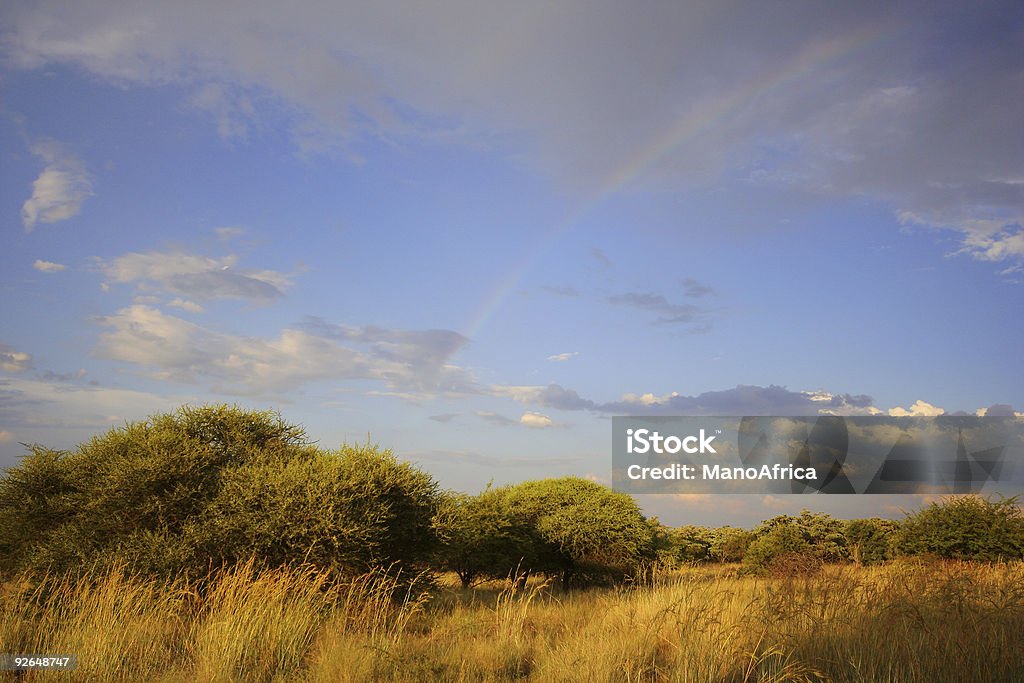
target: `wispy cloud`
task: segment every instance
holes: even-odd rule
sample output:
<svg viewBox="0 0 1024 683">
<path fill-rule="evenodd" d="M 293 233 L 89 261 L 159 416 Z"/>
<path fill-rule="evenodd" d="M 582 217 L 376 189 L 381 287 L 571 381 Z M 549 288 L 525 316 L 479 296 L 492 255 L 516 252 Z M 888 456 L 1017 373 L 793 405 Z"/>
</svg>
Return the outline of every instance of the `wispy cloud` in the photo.
<svg viewBox="0 0 1024 683">
<path fill-rule="evenodd" d="M 220 332 L 167 314 L 152 306 L 133 305 L 96 320 L 103 329 L 95 353 L 102 357 L 137 365 L 154 378 L 194 384 L 205 384 L 219 392 L 239 394 L 278 394 L 314 381 L 377 380 L 389 388 L 412 396 L 476 392 L 476 386 L 469 372 L 446 361 L 453 350 L 451 334 L 464 341 L 458 334 L 441 331 L 391 330 L 380 328 L 349 328 L 321 323 L 300 329 L 283 329 L 276 338 L 241 336 Z"/>
<path fill-rule="evenodd" d="M 482 420 L 494 426 L 503 427 L 518 426 L 519 422 L 500 414 L 490 411 L 477 410 L 474 414 Z"/>
<path fill-rule="evenodd" d="M 577 352 L 566 352 L 552 355 L 547 357 L 547 361 L 554 362 L 564 362 L 569 360 L 574 357 L 580 354 Z"/>
<path fill-rule="evenodd" d="M 708 323 L 709 315 L 708 310 L 704 307 L 689 303 L 677 304 L 669 302 L 666 297 L 660 294 L 636 292 L 628 292 L 622 294 L 610 296 L 607 300 L 612 304 L 634 308 L 659 314 L 655 324 L 672 325 L 700 325 L 704 327 L 693 327 L 693 331 L 705 329 Z"/>
<path fill-rule="evenodd" d="M 141 291 L 156 291 L 177 294 L 193 299 L 203 300 L 222 299 L 243 299 L 258 303 L 266 303 L 281 297 L 292 283 L 290 275 L 271 270 L 237 268 L 238 257 L 234 255 L 215 258 L 182 251 L 151 251 L 143 253 L 127 253 L 108 262 L 98 261 L 101 271 L 111 283 L 135 283 Z"/>
<path fill-rule="evenodd" d="M 697 279 L 686 277 L 682 281 L 685 296 L 693 298 L 700 298 L 716 294 L 716 289 L 701 283 Z"/>
<path fill-rule="evenodd" d="M 32 145 L 31 152 L 45 163 L 45 167 L 33 183 L 33 189 L 31 197 L 25 201 L 22 207 L 22 220 L 25 231 L 31 233 L 39 223 L 50 224 L 68 219 L 79 213 L 82 204 L 92 193 L 92 182 L 83 162 L 76 156 L 67 151 L 61 144 L 53 140 L 44 140 Z"/>
<path fill-rule="evenodd" d="M 31 354 L 26 352 L 17 350 L 6 344 L 0 343 L 0 369 L 6 372 L 17 373 L 23 372 L 33 367 L 33 360 Z"/>
<path fill-rule="evenodd" d="M 33 268 L 41 272 L 48 273 L 52 273 L 64 271 L 67 267 L 65 265 L 53 262 L 37 259 L 33 264 Z"/>
</svg>

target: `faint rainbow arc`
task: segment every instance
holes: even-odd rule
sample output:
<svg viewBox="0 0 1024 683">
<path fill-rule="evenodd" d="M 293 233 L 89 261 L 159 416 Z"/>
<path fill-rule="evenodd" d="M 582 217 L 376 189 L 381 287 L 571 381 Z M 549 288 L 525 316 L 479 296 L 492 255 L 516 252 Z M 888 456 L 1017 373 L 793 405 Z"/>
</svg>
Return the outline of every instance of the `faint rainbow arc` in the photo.
<svg viewBox="0 0 1024 683">
<path fill-rule="evenodd" d="M 591 196 L 545 231 L 530 250 L 500 277 L 466 324 L 462 332 L 468 339 L 475 339 L 483 327 L 538 260 L 588 212 L 627 185 L 670 153 L 766 94 L 798 80 L 817 69 L 859 50 L 865 50 L 902 29 L 903 25 L 891 21 L 866 26 L 841 38 L 823 42 L 802 51 L 768 77 L 747 80 L 722 95 L 698 104 L 680 117 L 605 178 Z"/>
</svg>

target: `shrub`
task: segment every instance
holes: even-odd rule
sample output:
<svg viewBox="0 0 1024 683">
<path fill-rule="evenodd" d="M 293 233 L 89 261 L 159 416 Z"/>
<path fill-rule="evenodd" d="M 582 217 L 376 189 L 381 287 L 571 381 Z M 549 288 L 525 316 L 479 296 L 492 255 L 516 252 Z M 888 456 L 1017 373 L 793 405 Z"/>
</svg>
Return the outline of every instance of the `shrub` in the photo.
<svg viewBox="0 0 1024 683">
<path fill-rule="evenodd" d="M 743 559 L 754 536 L 751 532 L 738 528 L 726 526 L 715 529 L 710 532 L 710 544 L 708 550 L 709 556 L 716 561 L 726 563 L 739 562 Z"/>
<path fill-rule="evenodd" d="M 163 414 L 110 431 L 67 453 L 36 447 L 0 481 L 0 568 L 8 571 L 21 568 L 62 570 L 125 564 L 142 573 L 203 575 L 212 567 L 252 557 L 265 566 L 308 560 L 358 571 L 376 564 L 407 563 L 415 566 L 426 558 L 434 540 L 430 522 L 437 507 L 437 486 L 429 476 L 373 447 L 344 447 L 334 454 L 309 445 L 301 428 L 285 423 L 276 413 L 223 406 L 184 407 L 172 414 Z"/>
<path fill-rule="evenodd" d="M 434 520 L 435 530 L 441 542 L 441 548 L 438 557 L 440 564 L 458 575 L 463 587 L 469 587 L 477 580 L 484 577 L 497 578 L 506 577 L 532 555 L 532 531 L 513 517 L 502 493 L 489 489 L 476 496 L 453 493 L 446 495 Z"/>
<path fill-rule="evenodd" d="M 528 482 L 496 490 L 496 494 L 503 497 L 514 525 L 527 531 L 530 540 L 528 551 L 522 559 L 522 569 L 559 576 L 563 586 L 577 585 L 621 579 L 634 573 L 642 562 L 652 556 L 652 531 L 633 498 L 590 481 L 573 477 Z"/>
<path fill-rule="evenodd" d="M 850 520 L 846 524 L 843 532 L 849 549 L 850 559 L 859 564 L 872 565 L 881 563 L 891 558 L 892 553 L 891 549 L 894 533 L 898 526 L 895 521 L 876 518 Z"/>
<path fill-rule="evenodd" d="M 931 504 L 906 518 L 900 525 L 895 535 L 895 549 L 902 555 L 929 554 L 942 558 L 988 561 L 1016 560 L 1024 558 L 1024 515 L 1016 498 L 991 500 L 975 496 L 947 498 Z"/>
</svg>

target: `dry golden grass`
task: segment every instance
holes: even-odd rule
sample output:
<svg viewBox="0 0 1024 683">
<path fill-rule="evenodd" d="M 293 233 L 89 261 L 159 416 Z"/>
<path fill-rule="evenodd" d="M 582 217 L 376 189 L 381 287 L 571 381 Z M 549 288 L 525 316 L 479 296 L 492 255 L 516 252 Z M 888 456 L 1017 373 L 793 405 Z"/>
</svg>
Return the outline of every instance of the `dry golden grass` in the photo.
<svg viewBox="0 0 1024 683">
<path fill-rule="evenodd" d="M 450 583 L 422 596 L 382 573 L 340 585 L 311 568 L 259 572 L 247 564 L 221 576 L 202 593 L 186 583 L 141 580 L 116 572 L 77 579 L 50 577 L 30 583 L 24 576 L 0 590 L 0 652 L 78 653 L 79 669 L 74 672 L 29 672 L 26 681 L 536 681 L 1024 681 L 1024 565 L 991 566 L 950 563 L 901 562 L 878 568 L 832 566 L 812 575 L 759 578 L 738 575 L 732 567 L 710 566 L 657 574 L 643 585 L 563 593 L 536 581 L 523 586 L 494 584 L 465 591 Z"/>
</svg>

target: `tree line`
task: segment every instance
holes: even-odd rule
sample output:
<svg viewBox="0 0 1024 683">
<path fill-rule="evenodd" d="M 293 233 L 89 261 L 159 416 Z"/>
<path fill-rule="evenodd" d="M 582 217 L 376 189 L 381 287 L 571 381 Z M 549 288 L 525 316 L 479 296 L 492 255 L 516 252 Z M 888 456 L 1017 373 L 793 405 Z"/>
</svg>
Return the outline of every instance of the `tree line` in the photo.
<svg viewBox="0 0 1024 683">
<path fill-rule="evenodd" d="M 310 443 L 301 427 L 286 423 L 277 413 L 224 406 L 186 407 L 108 431 L 68 452 L 36 446 L 0 479 L 0 573 L 70 571 L 116 565 L 149 575 L 202 577 L 219 568 L 250 560 L 267 567 L 309 563 L 350 576 L 381 568 L 401 570 L 407 577 L 421 572 L 454 571 L 466 587 L 484 579 L 541 574 L 558 579 L 566 587 L 623 581 L 652 566 L 710 562 L 741 562 L 746 572 L 797 571 L 831 562 L 879 563 L 905 554 L 988 561 L 1024 559 L 1024 517 L 1015 499 L 954 498 L 934 503 L 897 522 L 883 519 L 838 520 L 819 512 L 773 517 L 753 529 L 663 526 L 657 519 L 644 517 L 633 498 L 579 477 L 549 479 L 487 489 L 475 496 L 442 490 L 430 475 L 374 445 L 346 445 L 331 451 Z"/>
</svg>

